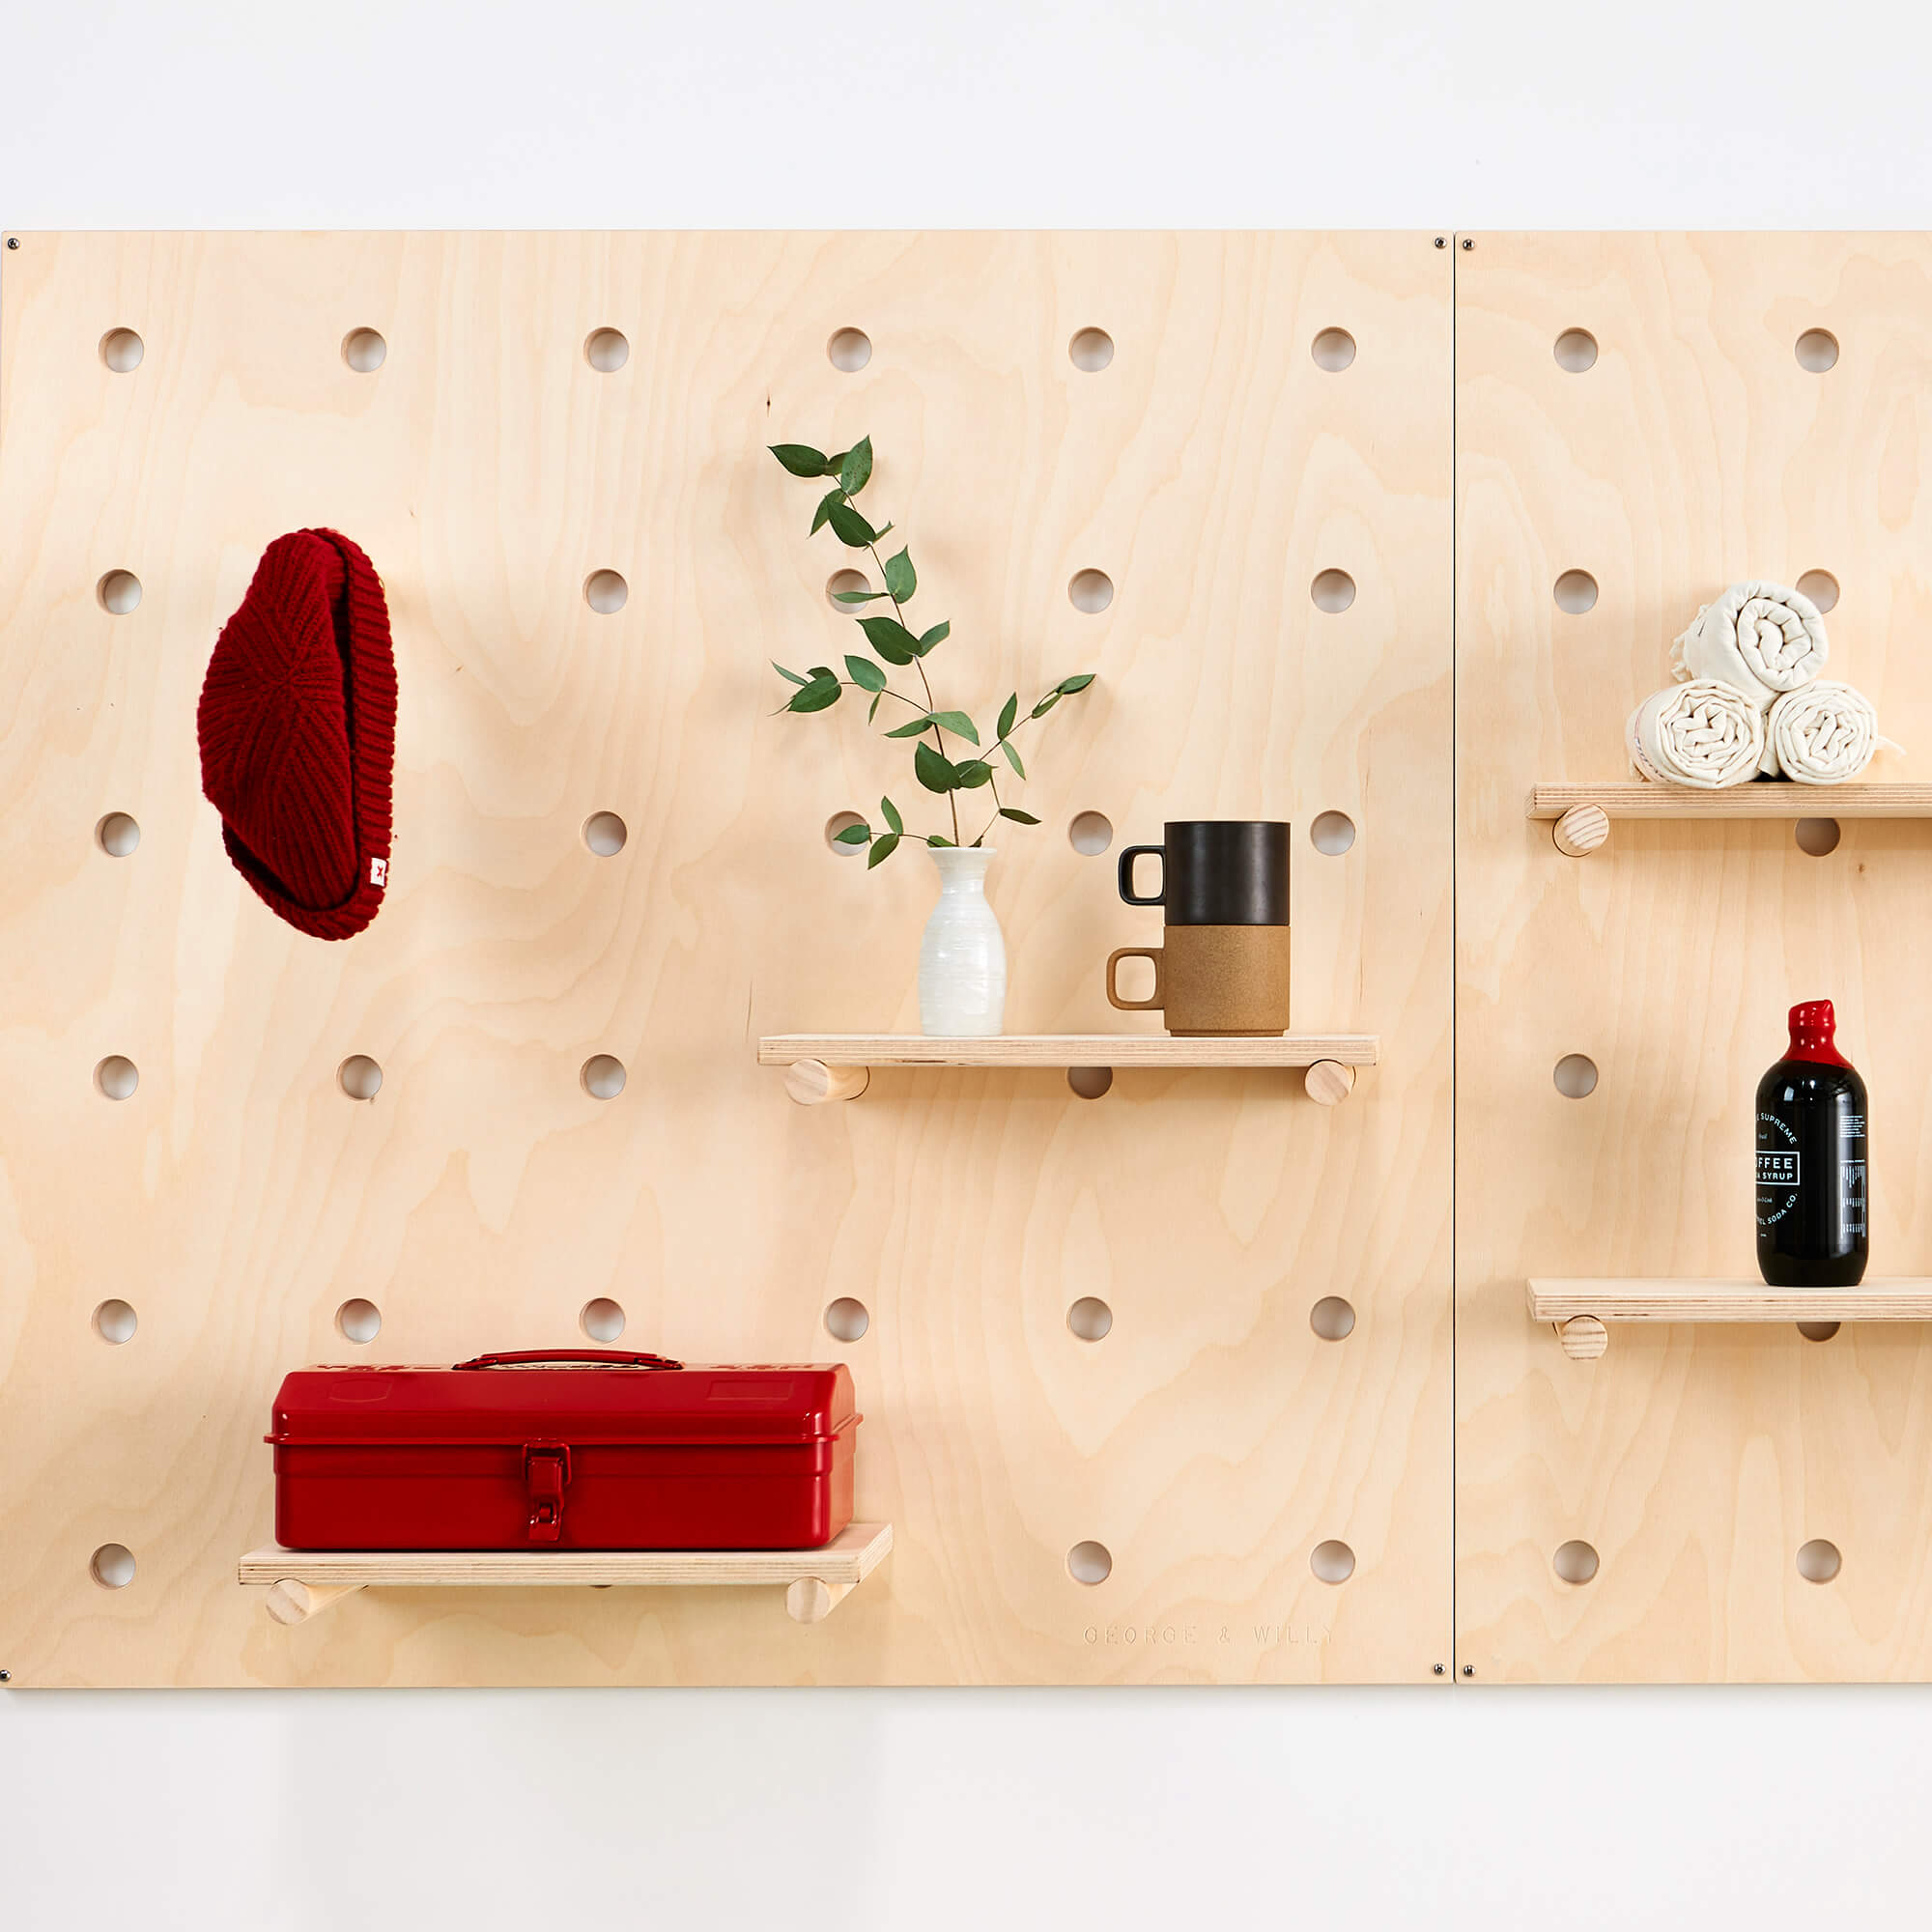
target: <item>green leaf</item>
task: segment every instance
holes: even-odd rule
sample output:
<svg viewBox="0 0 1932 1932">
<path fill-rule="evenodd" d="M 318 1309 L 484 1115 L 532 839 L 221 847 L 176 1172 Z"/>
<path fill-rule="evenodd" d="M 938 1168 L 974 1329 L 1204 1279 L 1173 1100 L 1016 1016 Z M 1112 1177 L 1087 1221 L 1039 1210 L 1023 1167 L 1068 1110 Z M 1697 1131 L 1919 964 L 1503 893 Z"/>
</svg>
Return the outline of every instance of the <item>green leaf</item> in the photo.
<svg viewBox="0 0 1932 1932">
<path fill-rule="evenodd" d="M 777 661 L 772 661 L 773 667 L 781 675 L 796 685 L 803 686 L 809 682 L 808 678 L 777 663 Z"/>
<path fill-rule="evenodd" d="M 868 826 L 862 822 L 844 828 L 835 835 L 835 842 L 851 845 L 870 843 L 871 836 Z"/>
<path fill-rule="evenodd" d="M 843 501 L 842 493 L 836 489 L 824 496 L 818 505 L 809 534 L 813 534 L 828 522 L 833 507 Z"/>
<path fill-rule="evenodd" d="M 867 860 L 867 869 L 874 867 L 890 857 L 899 844 L 899 834 L 895 832 L 881 837 L 873 841 Z"/>
<path fill-rule="evenodd" d="M 949 848 L 953 846 L 954 842 L 939 835 L 928 835 L 925 842 L 930 847 Z"/>
<path fill-rule="evenodd" d="M 920 783 L 927 790 L 943 795 L 956 788 L 959 782 L 958 773 L 952 764 L 923 741 L 915 749 L 915 774 Z"/>
<path fill-rule="evenodd" d="M 867 436 L 844 456 L 838 474 L 839 486 L 848 497 L 855 496 L 863 490 L 872 471 L 873 454 L 870 439 Z"/>
<path fill-rule="evenodd" d="M 1036 705 L 1029 716 L 1034 719 L 1040 718 L 1053 708 L 1060 698 L 1060 692 L 1056 689 L 1046 694 Z"/>
<path fill-rule="evenodd" d="M 916 642 L 915 654 L 922 657 L 927 653 L 950 635 L 950 621 L 943 621 L 920 636 Z"/>
<path fill-rule="evenodd" d="M 902 604 L 914 596 L 917 584 L 916 574 L 907 550 L 903 549 L 885 562 L 884 574 L 887 589 L 895 600 Z"/>
<path fill-rule="evenodd" d="M 1094 680 L 1095 673 L 1080 673 L 1064 679 L 1056 688 L 1062 696 L 1072 695 L 1090 686 Z"/>
<path fill-rule="evenodd" d="M 881 599 L 886 593 L 867 590 L 864 591 L 840 591 L 833 593 L 834 601 L 841 605 L 850 607 Z"/>
<path fill-rule="evenodd" d="M 990 781 L 992 774 L 990 765 L 983 759 L 969 762 L 956 768 L 958 787 L 968 789 L 981 787 Z"/>
<path fill-rule="evenodd" d="M 853 682 L 868 692 L 876 694 L 884 690 L 887 682 L 886 674 L 870 660 L 848 654 L 843 661 Z"/>
<path fill-rule="evenodd" d="M 810 446 L 796 444 L 770 445 L 771 452 L 787 471 L 794 475 L 809 478 L 824 474 L 826 459 L 823 454 Z"/>
<path fill-rule="evenodd" d="M 998 749 L 1003 752 L 1017 776 L 1023 780 L 1027 777 L 1026 771 L 1014 747 L 1009 742 L 1002 740 Z"/>
<path fill-rule="evenodd" d="M 882 797 L 881 802 L 882 814 L 894 835 L 901 834 L 904 828 L 900 813 L 889 797 Z"/>
<path fill-rule="evenodd" d="M 836 478 L 840 474 L 848 452 L 840 452 L 828 455 L 824 458 L 820 474 Z"/>
<path fill-rule="evenodd" d="M 968 715 L 955 710 L 928 713 L 929 722 L 945 730 L 951 731 L 977 747 L 980 742 L 976 727 Z"/>
<path fill-rule="evenodd" d="M 999 816 L 1027 825 L 1037 825 L 1041 822 L 1038 818 L 1019 809 L 1010 807 L 1001 807 Z"/>
<path fill-rule="evenodd" d="M 849 548 L 866 549 L 876 541 L 878 534 L 859 512 L 841 497 L 829 503 L 827 518 L 839 540 Z"/>
<path fill-rule="evenodd" d="M 801 714 L 816 712 L 828 708 L 838 700 L 842 690 L 838 680 L 816 679 L 794 694 L 787 707 L 790 711 Z"/>
<path fill-rule="evenodd" d="M 837 673 L 829 666 L 810 667 L 811 681 L 815 682 L 829 680 L 834 682 L 838 681 Z"/>
<path fill-rule="evenodd" d="M 900 739 L 920 736 L 930 728 L 929 721 L 923 716 L 894 728 L 884 735 L 891 739 Z"/>
<path fill-rule="evenodd" d="M 873 696 L 867 714 L 867 723 L 868 726 L 874 720 L 883 695 L 882 693 Z"/>
<path fill-rule="evenodd" d="M 1016 720 L 1018 703 L 1017 693 L 1010 695 L 1001 711 L 995 739 L 1004 740 L 1009 736 Z"/>
<path fill-rule="evenodd" d="M 872 648 L 886 663 L 896 666 L 910 665 L 920 653 L 920 641 L 896 619 L 881 616 L 861 618 L 857 620 Z"/>
</svg>

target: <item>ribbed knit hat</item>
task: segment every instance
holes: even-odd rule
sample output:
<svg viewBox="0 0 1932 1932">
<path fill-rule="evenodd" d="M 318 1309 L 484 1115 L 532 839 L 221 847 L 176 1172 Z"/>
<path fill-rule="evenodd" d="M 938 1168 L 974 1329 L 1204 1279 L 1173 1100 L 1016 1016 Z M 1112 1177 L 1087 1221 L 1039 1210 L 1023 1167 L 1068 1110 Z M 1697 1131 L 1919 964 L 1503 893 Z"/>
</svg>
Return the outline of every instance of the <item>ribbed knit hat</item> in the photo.
<svg viewBox="0 0 1932 1932">
<path fill-rule="evenodd" d="M 331 529 L 305 529 L 275 539 L 264 554 L 246 595 L 220 634 L 205 678 L 197 716 L 204 793 L 220 810 L 227 853 L 259 896 L 287 923 L 323 940 L 349 938 L 368 924 L 381 907 L 389 861 L 397 683 L 385 598 L 372 564 L 357 545 Z"/>
</svg>

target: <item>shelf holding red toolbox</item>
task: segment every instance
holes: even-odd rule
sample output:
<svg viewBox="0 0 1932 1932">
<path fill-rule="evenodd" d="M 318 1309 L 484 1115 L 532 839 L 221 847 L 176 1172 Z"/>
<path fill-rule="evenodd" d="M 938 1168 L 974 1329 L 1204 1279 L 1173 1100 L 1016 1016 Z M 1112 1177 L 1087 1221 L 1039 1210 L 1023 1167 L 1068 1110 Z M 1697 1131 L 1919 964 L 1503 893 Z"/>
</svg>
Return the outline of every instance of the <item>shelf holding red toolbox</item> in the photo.
<svg viewBox="0 0 1932 1932">
<path fill-rule="evenodd" d="M 277 1542 L 286 1549 L 810 1549 L 827 1545 L 852 1520 L 857 1407 L 850 1373 L 843 1365 L 688 1366 L 649 1352 L 562 1350 L 486 1354 L 450 1367 L 315 1367 L 288 1374 L 273 1404 Z"/>
</svg>

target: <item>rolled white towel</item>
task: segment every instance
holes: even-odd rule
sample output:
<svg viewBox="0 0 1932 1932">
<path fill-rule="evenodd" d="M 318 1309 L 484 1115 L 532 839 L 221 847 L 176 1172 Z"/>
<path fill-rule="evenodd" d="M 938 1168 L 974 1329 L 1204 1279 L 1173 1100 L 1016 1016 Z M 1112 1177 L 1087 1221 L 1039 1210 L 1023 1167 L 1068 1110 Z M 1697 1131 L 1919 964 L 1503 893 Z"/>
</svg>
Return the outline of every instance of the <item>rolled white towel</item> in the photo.
<svg viewBox="0 0 1932 1932">
<path fill-rule="evenodd" d="M 1765 749 L 1765 719 L 1754 699 L 1730 683 L 1714 679 L 1696 679 L 1655 692 L 1634 710 L 1627 724 L 1627 741 L 1633 765 L 1641 776 L 1654 781 L 1715 789 L 1748 781 L 1758 773 Z"/>
<path fill-rule="evenodd" d="M 1828 680 L 1814 682 L 1779 696 L 1769 710 L 1768 752 L 1778 774 L 1798 782 L 1822 786 L 1845 782 L 1862 773 L 1878 749 L 1900 749 L 1880 735 L 1874 707 L 1868 698 L 1849 684 Z"/>
<path fill-rule="evenodd" d="M 1682 680 L 1700 678 L 1723 681 L 1758 698 L 1765 709 L 1779 694 L 1797 689 L 1821 676 L 1830 653 L 1821 612 L 1812 601 L 1798 590 L 1760 580 L 1732 584 L 1715 603 L 1700 609 L 1697 618 L 1673 643 L 1673 675 Z"/>
</svg>

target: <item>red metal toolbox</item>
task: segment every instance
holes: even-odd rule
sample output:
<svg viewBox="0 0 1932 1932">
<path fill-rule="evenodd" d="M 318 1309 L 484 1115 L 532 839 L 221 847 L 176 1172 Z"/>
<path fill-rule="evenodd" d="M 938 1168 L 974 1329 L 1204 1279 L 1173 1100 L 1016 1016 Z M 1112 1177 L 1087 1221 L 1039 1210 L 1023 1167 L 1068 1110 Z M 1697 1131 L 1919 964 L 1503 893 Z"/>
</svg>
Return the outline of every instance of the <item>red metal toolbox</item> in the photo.
<svg viewBox="0 0 1932 1932">
<path fill-rule="evenodd" d="M 287 1375 L 273 1409 L 277 1541 L 288 1549 L 810 1548 L 828 1544 L 852 1519 L 856 1411 L 852 1379 L 843 1365 L 687 1366 L 653 1354 L 608 1350 L 551 1350 L 482 1355 L 452 1367 L 315 1367 Z"/>
</svg>

